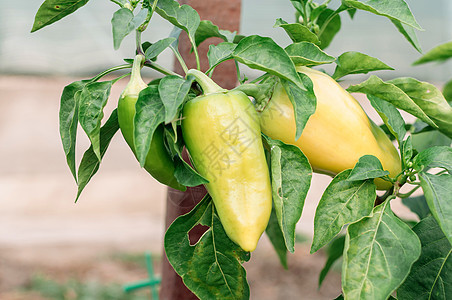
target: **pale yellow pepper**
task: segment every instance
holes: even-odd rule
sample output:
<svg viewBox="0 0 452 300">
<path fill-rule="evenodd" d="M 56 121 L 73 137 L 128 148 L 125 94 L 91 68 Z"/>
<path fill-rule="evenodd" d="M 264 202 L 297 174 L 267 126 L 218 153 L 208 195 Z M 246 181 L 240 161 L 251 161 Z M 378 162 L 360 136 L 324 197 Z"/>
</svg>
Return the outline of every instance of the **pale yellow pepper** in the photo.
<svg viewBox="0 0 452 300">
<path fill-rule="evenodd" d="M 401 164 L 398 152 L 390 140 L 382 130 L 370 120 L 358 102 L 332 78 L 326 74 L 306 67 L 297 67 L 297 71 L 305 74 L 312 80 L 317 101 L 316 111 L 309 119 L 300 138 L 295 141 L 295 134 L 296 128 L 293 107 L 284 89 L 279 82 L 275 88 L 273 96 L 265 108 L 260 114 L 261 128 L 263 133 L 274 139 L 278 139 L 288 144 L 293 144 L 300 148 L 309 160 L 315 172 L 334 175 L 344 170 L 353 168 L 362 155 L 373 155 L 379 159 L 384 169 L 390 172 L 390 176 L 394 177 L 401 172 Z M 389 182 L 381 179 L 375 179 L 377 189 L 388 189 L 393 185 Z"/>
</svg>

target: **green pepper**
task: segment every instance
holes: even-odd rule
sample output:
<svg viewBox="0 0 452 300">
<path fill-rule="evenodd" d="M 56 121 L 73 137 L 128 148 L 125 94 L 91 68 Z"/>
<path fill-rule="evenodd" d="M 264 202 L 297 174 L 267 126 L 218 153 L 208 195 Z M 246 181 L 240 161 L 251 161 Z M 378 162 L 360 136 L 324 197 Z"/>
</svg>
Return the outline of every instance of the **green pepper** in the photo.
<svg viewBox="0 0 452 300">
<path fill-rule="evenodd" d="M 205 186 L 212 198 L 222 224 L 229 238 L 246 251 L 253 251 L 256 247 L 259 239 L 266 227 L 269 219 L 272 207 L 272 194 L 269 173 L 261 138 L 261 134 L 258 116 L 250 100 L 242 91 L 228 91 L 221 88 L 202 72 L 195 70 L 190 70 L 187 75 L 193 75 L 201 86 L 204 94 L 187 102 L 183 109 L 182 131 L 186 147 L 195 166 L 199 173 L 209 181 Z"/>
<path fill-rule="evenodd" d="M 120 96 L 118 103 L 118 119 L 122 135 L 133 152 L 136 156 L 134 141 L 134 118 L 136 111 L 135 107 L 140 91 L 148 87 L 146 83 L 142 80 L 140 72 L 142 63 L 144 58 L 142 55 L 137 55 L 134 60 L 130 81 Z M 167 151 L 164 141 L 164 128 L 161 124 L 155 131 L 152 140 L 150 148 L 146 158 L 144 169 L 158 181 L 173 188 L 184 191 L 186 187 L 178 183 L 174 175 L 175 170 L 174 163 L 170 155 Z"/>
</svg>

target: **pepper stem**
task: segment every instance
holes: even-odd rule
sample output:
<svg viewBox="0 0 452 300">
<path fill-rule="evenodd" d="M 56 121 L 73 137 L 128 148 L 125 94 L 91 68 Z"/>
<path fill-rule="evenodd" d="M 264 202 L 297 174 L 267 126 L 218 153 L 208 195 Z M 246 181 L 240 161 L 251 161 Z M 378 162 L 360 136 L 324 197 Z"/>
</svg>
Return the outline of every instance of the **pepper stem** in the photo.
<svg viewBox="0 0 452 300">
<path fill-rule="evenodd" d="M 194 69 L 190 69 L 186 74 L 186 77 L 191 76 L 193 76 L 198 84 L 200 85 L 203 91 L 203 94 L 206 95 L 216 93 L 226 92 L 227 90 L 222 88 L 213 81 L 212 79 L 202 72 L 198 70 Z"/>
<path fill-rule="evenodd" d="M 145 59 L 145 57 L 141 54 L 139 54 L 135 56 L 133 63 L 131 74 L 131 81 L 134 81 L 140 78 L 141 80 L 141 71 L 142 65 Z"/>
</svg>

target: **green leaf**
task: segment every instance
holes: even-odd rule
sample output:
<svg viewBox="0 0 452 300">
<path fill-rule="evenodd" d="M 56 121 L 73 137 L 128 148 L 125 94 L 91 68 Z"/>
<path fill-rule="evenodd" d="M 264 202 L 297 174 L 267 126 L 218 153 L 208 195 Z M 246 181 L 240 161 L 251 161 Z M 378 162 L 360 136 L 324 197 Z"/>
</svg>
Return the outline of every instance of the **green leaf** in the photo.
<svg viewBox="0 0 452 300">
<path fill-rule="evenodd" d="M 440 132 L 438 131 L 429 131 L 427 132 L 422 132 L 415 134 L 412 135 L 412 141 L 414 149 L 415 149 L 419 152 L 420 152 L 428 148 L 435 146 L 451 146 L 452 140 Z"/>
<path fill-rule="evenodd" d="M 396 27 L 399 31 L 415 49 L 420 53 L 422 53 L 422 50 L 417 37 L 416 31 L 411 27 L 404 24 L 397 20 L 391 20 L 392 22 Z"/>
<path fill-rule="evenodd" d="M 289 24 L 285 21 L 279 17 L 273 27 L 276 28 L 276 27 L 280 27 L 285 30 L 287 34 L 294 43 L 305 42 L 303 41 L 308 42 L 315 44 L 320 44 L 320 42 L 317 36 L 317 35 L 312 32 L 305 26 L 299 23 L 295 23 Z"/>
<path fill-rule="evenodd" d="M 301 216 L 306 196 L 310 186 L 312 175 L 312 170 L 308 160 L 298 147 L 291 145 L 287 145 L 280 141 L 265 137 L 265 139 L 269 145 L 271 150 L 271 169 L 272 191 L 275 210 L 279 225 L 283 235 L 287 249 L 293 253 L 295 241 L 295 227 Z"/>
<path fill-rule="evenodd" d="M 384 203 L 374 208 L 372 215 L 350 225 L 347 231 L 342 269 L 342 289 L 346 299 L 387 299 L 398 286 L 402 283 L 409 273 L 412 265 L 419 257 L 421 250 L 421 246 L 417 236 L 410 227 L 393 214 L 390 208 L 389 201 L 385 201 Z"/>
<path fill-rule="evenodd" d="M 219 64 L 223 62 L 232 58 L 232 54 L 236 46 L 235 44 L 227 42 L 222 42 L 224 43 L 220 43 L 217 45 L 209 45 L 209 49 L 207 54 L 209 62 L 209 70 L 213 69 L 215 67 Z"/>
<path fill-rule="evenodd" d="M 184 283 L 200 300 L 208 299 L 249 299 L 249 287 L 247 282 L 245 269 L 241 266 L 242 262 L 249 260 L 249 253 L 245 252 L 228 238 L 215 211 L 211 199 L 208 194 L 192 211 L 185 215 L 178 217 L 170 226 L 165 234 L 164 247 L 168 260 L 176 272 L 181 276 Z M 194 245 L 190 245 L 189 231 L 198 224 L 210 227 Z"/>
<path fill-rule="evenodd" d="M 78 9 L 86 4 L 90 0 L 46 0 L 40 7 L 37 12 L 31 32 L 34 32 L 57 21 L 74 12 Z"/>
<path fill-rule="evenodd" d="M 89 138 L 93 147 L 93 150 L 99 161 L 101 160 L 100 147 L 100 133 L 101 121 L 104 115 L 103 110 L 106 104 L 111 91 L 112 83 L 111 81 L 105 81 L 103 82 L 94 82 L 86 84 L 80 94 L 79 109 L 79 120 L 81 126 Z"/>
<path fill-rule="evenodd" d="M 168 37 L 158 41 L 150 46 L 146 49 L 145 54 L 146 59 L 151 60 L 155 58 L 175 41 L 176 41 L 176 38 L 172 37 Z"/>
<path fill-rule="evenodd" d="M 79 179 L 77 196 L 75 201 L 77 201 L 81 193 L 85 187 L 98 170 L 99 168 L 100 162 L 98 158 L 93 149 L 93 145 L 92 144 L 84 154 L 80 163 L 78 174 Z M 104 125 L 100 128 L 100 148 L 101 158 L 104 156 L 112 138 L 119 129 L 119 126 L 116 108 L 111 114 L 109 118 Z"/>
<path fill-rule="evenodd" d="M 393 19 L 410 26 L 419 30 L 423 30 L 420 26 L 416 21 L 409 8 L 405 1 L 401 0 L 382 1 L 378 0 L 366 0 L 368 1 L 360 0 L 362 1 L 354 0 L 343 0 L 343 2 L 349 6 L 362 10 L 370 12 L 374 14 L 386 17 L 392 20 Z"/>
<path fill-rule="evenodd" d="M 450 80 L 444 85 L 443 90 L 443 94 L 445 99 L 450 103 L 452 102 L 452 80 Z"/>
<path fill-rule="evenodd" d="M 367 95 L 368 98 L 371 104 L 380 116 L 384 123 L 387 127 L 391 133 L 397 140 L 400 146 L 406 134 L 405 123 L 400 113 L 394 105 L 377 97 L 372 95 Z"/>
<path fill-rule="evenodd" d="M 136 103 L 136 112 L 134 120 L 134 139 L 137 159 L 142 167 L 144 166 L 150 147 L 155 130 L 165 119 L 165 107 L 159 95 L 159 88 L 156 86 L 150 86 L 140 92 L 139 96 Z"/>
<path fill-rule="evenodd" d="M 284 89 L 292 104 L 294 109 L 294 113 L 296 128 L 295 140 L 298 140 L 301 136 L 302 132 L 310 117 L 315 112 L 317 100 L 314 92 L 312 80 L 305 74 L 299 73 L 299 75 L 303 83 L 306 88 L 306 91 L 300 88 L 292 82 L 284 80 L 281 80 L 281 84 L 283 85 Z M 274 97 L 278 97 L 278 95 L 274 95 Z"/>
<path fill-rule="evenodd" d="M 221 30 L 218 26 L 214 25 L 211 21 L 207 20 L 201 20 L 199 26 L 196 31 L 195 36 L 195 42 L 196 46 L 198 46 L 204 41 L 209 38 L 213 37 L 217 37 L 222 39 L 226 42 L 234 42 L 234 39 L 236 35 L 236 32 L 231 32 L 227 30 Z"/>
<path fill-rule="evenodd" d="M 437 167 L 444 168 L 448 170 L 451 175 L 452 173 L 452 148 L 445 146 L 437 146 L 435 147 L 427 148 L 418 154 L 414 159 L 413 164 L 413 168 L 418 171 L 422 171 Z"/>
<path fill-rule="evenodd" d="M 156 12 L 162 17 L 171 23 L 175 26 L 180 28 L 187 32 L 191 41 L 195 42 L 195 35 L 199 25 L 200 25 L 200 18 L 198 13 L 190 6 L 185 4 L 180 6 L 178 2 L 173 0 L 159 0 L 156 7 Z"/>
<path fill-rule="evenodd" d="M 402 199 L 402 203 L 406 206 L 414 213 L 418 215 L 418 216 L 421 220 L 425 218 L 431 214 L 427 203 L 424 195 L 423 195 L 415 197 L 405 198 Z"/>
<path fill-rule="evenodd" d="M 209 181 L 203 177 L 197 172 L 186 162 L 180 157 L 176 156 L 174 159 L 175 163 L 175 171 L 174 175 L 179 183 L 185 186 L 191 187 L 198 186 L 204 184 L 209 183 Z"/>
<path fill-rule="evenodd" d="M 359 181 L 368 179 L 372 179 L 382 177 L 386 175 L 390 175 L 388 171 L 384 171 L 381 163 L 378 158 L 372 155 L 365 155 L 361 157 L 360 156 L 359 160 L 354 167 L 347 179 L 349 181 Z"/>
<path fill-rule="evenodd" d="M 147 9 L 142 9 L 135 17 L 132 12 L 132 11 L 126 8 L 121 8 L 114 13 L 111 21 L 112 25 L 112 28 L 114 47 L 115 50 L 119 49 L 122 41 L 125 37 L 133 31 L 137 29 L 145 20 L 148 13 Z"/>
<path fill-rule="evenodd" d="M 164 120 L 167 124 L 174 120 L 177 116 L 180 109 L 189 92 L 194 79 L 191 75 L 187 80 L 175 75 L 169 75 L 161 79 L 158 89 L 160 97 L 165 109 L 165 116 Z"/>
<path fill-rule="evenodd" d="M 68 85 L 64 88 L 61 96 L 59 116 L 59 129 L 64 152 L 65 152 L 67 163 L 75 180 L 77 181 L 76 171 L 75 150 L 77 132 L 78 118 L 79 99 L 81 91 L 87 82 L 85 81 L 77 81 Z"/>
<path fill-rule="evenodd" d="M 333 179 L 324 192 L 316 210 L 314 221 L 314 234 L 311 249 L 311 253 L 315 252 L 332 240 L 339 233 L 345 224 L 357 221 L 370 214 L 372 211 L 376 197 L 376 187 L 372 180 L 358 181 L 350 181 L 346 180 L 349 176 L 352 170 L 348 169 L 340 173 Z"/>
<path fill-rule="evenodd" d="M 323 268 L 320 273 L 319 278 L 318 287 L 320 288 L 326 276 L 333 265 L 338 259 L 342 257 L 343 253 L 344 246 L 345 240 L 345 235 L 341 235 L 334 239 L 328 246 L 326 250 L 327 260 L 324 267 Z"/>
<path fill-rule="evenodd" d="M 452 248 L 450 243 L 442 232 L 434 218 L 430 216 L 424 219 L 415 226 L 413 230 L 419 237 L 422 246 L 421 255 L 418 260 L 413 266 L 409 275 L 405 281 L 397 291 L 398 300 L 424 299 L 447 300 L 452 293 Z"/>
<path fill-rule="evenodd" d="M 416 103 L 402 90 L 398 87 L 393 84 L 384 82 L 376 76 L 372 75 L 369 79 L 357 85 L 353 85 L 347 88 L 347 91 L 352 92 L 357 92 L 366 94 L 374 96 L 391 103 L 398 108 L 402 109 L 411 114 L 419 118 L 428 124 L 436 128 L 437 126 Z"/>
<path fill-rule="evenodd" d="M 300 66 L 298 65 L 314 66 L 323 64 L 327 64 L 331 63 L 335 61 L 335 57 L 331 56 L 324 52 L 317 46 L 309 42 L 301 42 L 299 43 L 295 43 L 288 46 L 285 49 L 287 53 L 293 61 L 295 65 Z"/>
<path fill-rule="evenodd" d="M 452 243 L 452 175 L 448 174 L 437 175 L 421 172 L 420 175 L 421 185 L 428 205 L 432 214 L 435 218 L 448 240 Z"/>
<path fill-rule="evenodd" d="M 286 269 L 288 269 L 287 260 L 287 248 L 285 242 L 284 236 L 279 225 L 278 219 L 276 215 L 275 207 L 273 206 L 269 221 L 266 229 L 266 233 L 276 252 L 280 261 L 282 266 Z"/>
<path fill-rule="evenodd" d="M 413 78 L 396 78 L 387 82 L 393 84 L 405 92 L 438 126 L 438 129 L 452 139 L 452 108 L 446 100 L 440 90 L 439 90 L 433 85 L 429 83 L 419 81 Z"/>
<path fill-rule="evenodd" d="M 323 32 L 319 33 L 320 35 L 319 40 L 320 38 L 320 49 L 324 49 L 328 47 L 335 36 L 339 31 L 341 27 L 341 19 L 339 13 L 330 19 L 331 15 L 335 13 L 332 9 L 327 9 L 321 13 L 317 21 L 320 28 L 324 28 Z"/>
<path fill-rule="evenodd" d="M 337 62 L 337 66 L 334 73 L 332 77 L 336 80 L 347 75 L 352 74 L 367 74 L 368 72 L 380 70 L 394 70 L 393 68 L 380 61 L 379 59 L 375 58 L 359 52 L 350 51 L 342 54 L 338 57 Z"/>
<path fill-rule="evenodd" d="M 251 68 L 261 70 L 293 82 L 302 89 L 305 89 L 303 85 L 292 61 L 286 52 L 270 38 L 253 35 L 243 38 L 237 45 L 233 52 L 233 57 L 238 61 L 246 65 Z"/>
<path fill-rule="evenodd" d="M 426 63 L 436 61 L 442 62 L 452 57 L 452 41 L 437 46 L 432 49 L 425 54 L 419 59 L 414 62 L 413 65 L 417 65 Z"/>
</svg>

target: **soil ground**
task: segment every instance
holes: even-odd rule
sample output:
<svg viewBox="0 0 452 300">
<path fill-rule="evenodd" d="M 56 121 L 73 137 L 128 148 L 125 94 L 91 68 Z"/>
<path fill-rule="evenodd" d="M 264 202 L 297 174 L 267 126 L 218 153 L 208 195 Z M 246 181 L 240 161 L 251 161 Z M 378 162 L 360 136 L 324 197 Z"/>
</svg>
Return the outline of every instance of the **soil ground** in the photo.
<svg viewBox="0 0 452 300">
<path fill-rule="evenodd" d="M 145 252 L 151 252 L 155 257 L 155 270 L 159 275 L 164 229 L 164 214 L 166 189 L 140 169 L 128 147 L 119 135 L 114 138 L 98 172 L 74 205 L 76 185 L 67 167 L 59 138 L 58 127 L 59 97 L 64 86 L 76 79 L 64 78 L 0 76 L 0 300 L 81 299 L 75 290 L 62 296 L 51 298 L 32 288 L 37 275 L 63 284 L 69 280 L 77 280 L 83 283 L 95 282 L 106 285 L 111 284 L 122 285 L 147 278 L 146 270 L 140 260 Z M 289 255 L 289 270 L 283 270 L 268 240 L 264 237 L 246 267 L 252 299 L 334 299 L 340 292 L 340 274 L 335 271 L 329 273 L 321 289 L 317 290 L 318 275 L 325 262 L 324 253 L 309 255 L 309 242 L 297 246 L 294 254 Z M 325 176 L 315 176 L 298 229 L 301 234 L 309 237 L 312 233 L 312 222 L 317 202 L 330 179 Z M 113 87 L 112 94 L 105 110 L 107 117 L 115 105 L 125 82 L 121 82 Z M 89 143 L 84 136 L 79 134 L 77 158 L 81 157 Z M 122 299 L 132 299 L 130 295 Z"/>
</svg>

